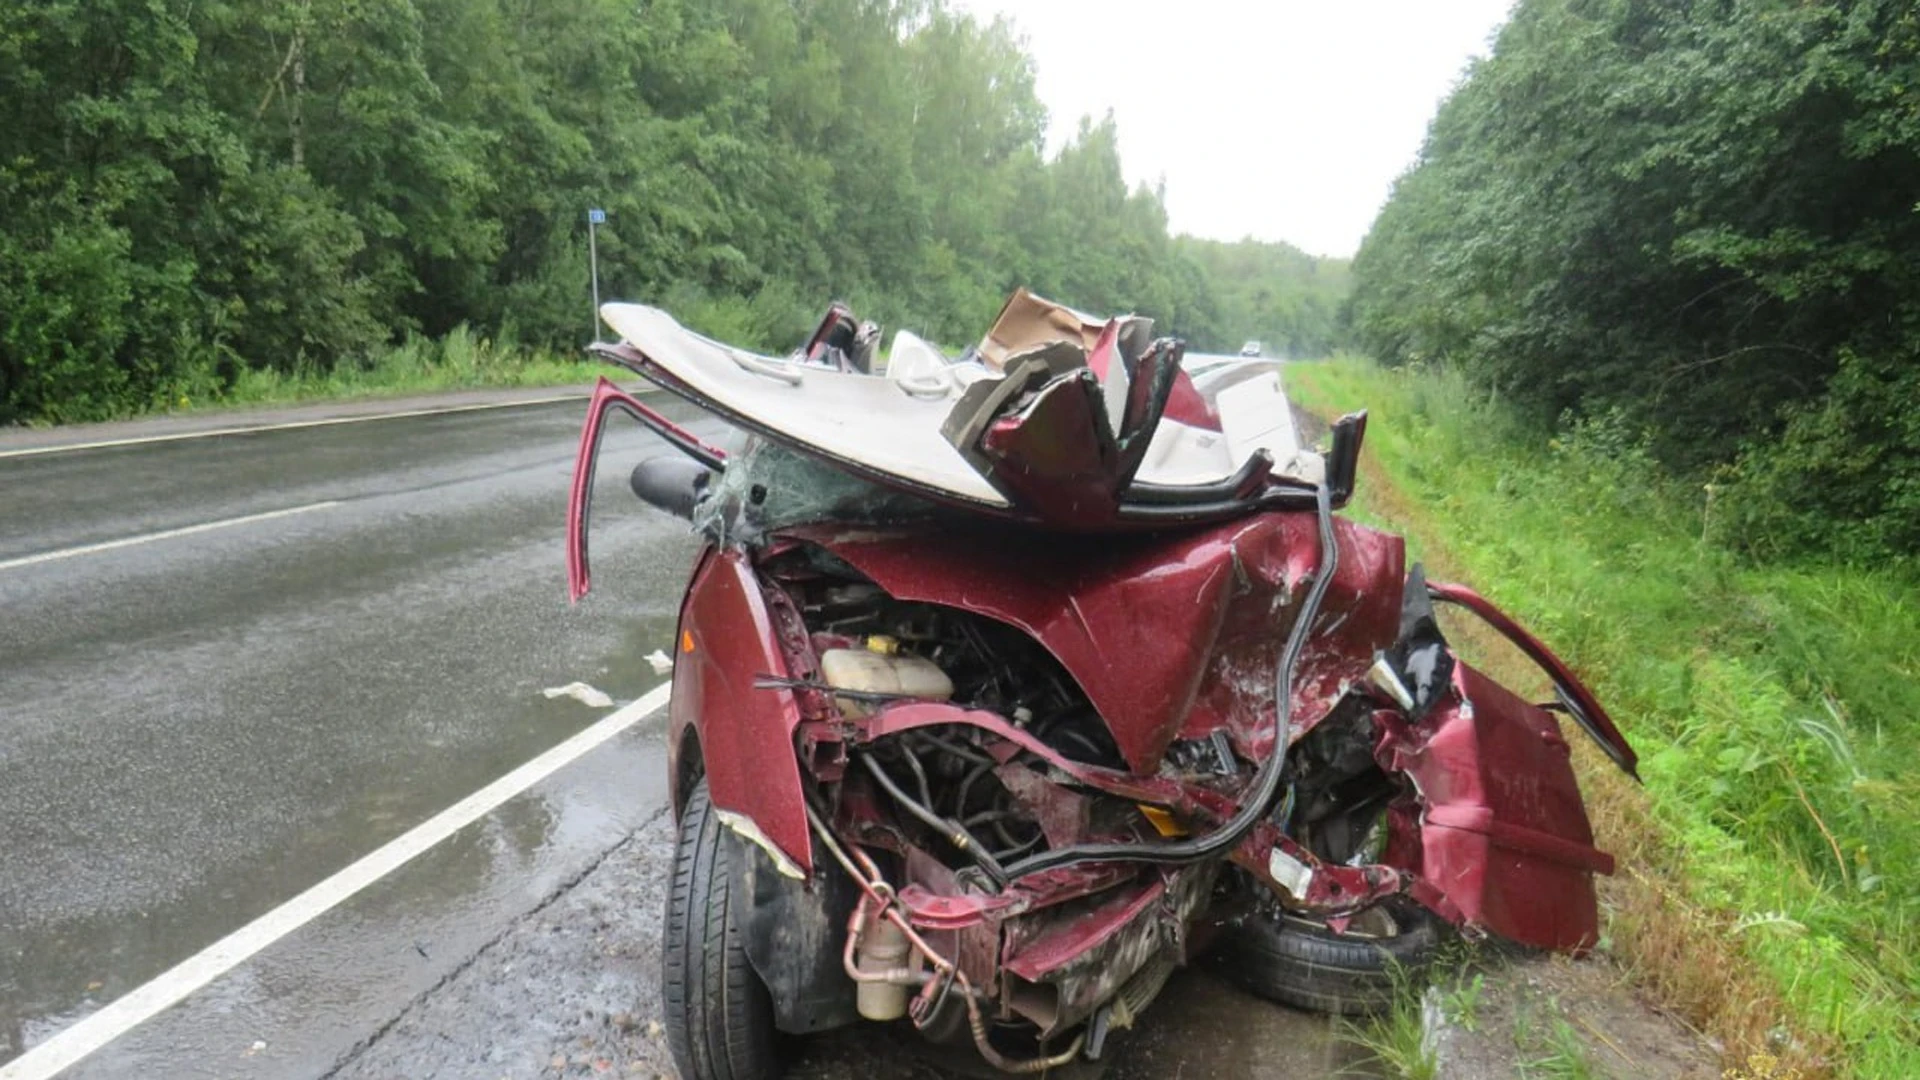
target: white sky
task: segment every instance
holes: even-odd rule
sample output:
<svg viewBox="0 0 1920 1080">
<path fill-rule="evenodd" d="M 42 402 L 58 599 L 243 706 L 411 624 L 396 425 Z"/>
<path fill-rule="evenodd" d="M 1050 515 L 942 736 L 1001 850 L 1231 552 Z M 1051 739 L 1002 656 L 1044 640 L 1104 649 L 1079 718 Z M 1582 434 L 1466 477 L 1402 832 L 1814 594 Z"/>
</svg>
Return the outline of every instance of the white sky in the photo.
<svg viewBox="0 0 1920 1080">
<path fill-rule="evenodd" d="M 1081 115 L 1115 114 L 1129 183 L 1164 181 L 1173 231 L 1225 239 L 1285 240 L 1314 254 L 1344 256 L 1353 254 L 1395 179 L 1413 161 L 1435 109 L 1474 55 L 1485 55 L 1513 0 L 950 0 L 950 6 L 986 19 L 1005 12 L 1025 35 L 1037 65 L 1037 89 L 1051 116 L 1050 148 L 1071 137 Z"/>
</svg>

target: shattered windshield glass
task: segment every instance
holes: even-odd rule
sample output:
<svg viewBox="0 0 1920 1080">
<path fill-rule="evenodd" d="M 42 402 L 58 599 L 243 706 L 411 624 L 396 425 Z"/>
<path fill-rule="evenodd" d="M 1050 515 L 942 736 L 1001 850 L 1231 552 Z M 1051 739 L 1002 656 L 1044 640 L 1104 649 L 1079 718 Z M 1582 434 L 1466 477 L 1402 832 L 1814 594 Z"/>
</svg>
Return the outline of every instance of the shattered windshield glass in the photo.
<svg viewBox="0 0 1920 1080">
<path fill-rule="evenodd" d="M 933 502 L 863 480 L 845 471 L 767 440 L 754 438 L 727 461 L 727 466 L 694 510 L 693 523 L 699 529 L 719 537 L 754 543 L 770 532 L 789 526 L 824 521 L 877 525 L 923 520 L 941 513 Z"/>
</svg>

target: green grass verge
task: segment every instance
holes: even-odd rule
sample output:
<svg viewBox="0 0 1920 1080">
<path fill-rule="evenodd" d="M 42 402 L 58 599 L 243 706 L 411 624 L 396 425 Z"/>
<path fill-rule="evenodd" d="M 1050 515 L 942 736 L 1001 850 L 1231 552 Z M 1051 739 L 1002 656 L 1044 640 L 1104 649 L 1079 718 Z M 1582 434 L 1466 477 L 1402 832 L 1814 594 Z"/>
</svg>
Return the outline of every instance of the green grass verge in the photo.
<svg viewBox="0 0 1920 1080">
<path fill-rule="evenodd" d="M 244 369 L 229 383 L 209 372 L 176 381 L 144 409 L 124 409 L 122 417 L 415 394 L 460 389 L 579 385 L 615 371 L 604 363 L 589 361 L 578 354 L 562 355 L 477 336 L 462 325 L 439 340 L 415 336 L 361 363 L 342 365 L 326 371 L 311 367 Z"/>
<path fill-rule="evenodd" d="M 463 324 L 439 340 L 416 336 L 365 360 L 324 370 L 312 365 L 297 365 L 291 369 L 247 368 L 226 378 L 211 363 L 174 377 L 148 401 L 88 402 L 85 406 L 25 421 L 29 427 L 303 403 L 397 396 L 458 389 L 571 386 L 590 383 L 601 374 L 628 381 L 632 377 L 601 361 L 587 359 L 582 353 L 558 353 L 478 336 Z M 746 300 L 692 300 L 683 315 L 686 325 L 718 340 L 760 348 L 785 330 L 775 317 Z M 884 350 L 875 360 L 875 372 L 884 372 L 888 356 Z M 947 348 L 947 356 L 958 355 L 960 349 Z M 803 331 L 788 336 L 797 340 Z"/>
<path fill-rule="evenodd" d="M 1611 419 L 1550 435 L 1529 429 L 1453 375 L 1390 370 L 1351 359 L 1289 367 L 1289 390 L 1306 406 L 1327 412 L 1369 408 L 1368 451 L 1422 521 L 1398 523 L 1432 531 L 1478 586 L 1534 626 L 1586 674 L 1639 749 L 1655 820 L 1677 845 L 1694 902 L 1732 915 L 1743 953 L 1774 976 L 1803 1028 L 1830 1035 L 1847 1054 L 1841 1070 L 1858 1076 L 1920 1077 L 1920 772 L 1920 590 L 1912 579 L 1878 569 L 1818 564 L 1752 566 L 1716 542 L 1711 491 L 1663 479 L 1633 432 Z"/>
</svg>

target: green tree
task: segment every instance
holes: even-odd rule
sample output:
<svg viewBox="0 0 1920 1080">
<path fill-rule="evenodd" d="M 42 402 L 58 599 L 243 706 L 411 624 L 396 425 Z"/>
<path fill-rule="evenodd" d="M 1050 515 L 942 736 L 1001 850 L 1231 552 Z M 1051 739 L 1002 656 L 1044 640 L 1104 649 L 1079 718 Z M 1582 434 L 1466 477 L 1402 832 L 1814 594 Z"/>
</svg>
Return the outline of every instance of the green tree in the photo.
<svg viewBox="0 0 1920 1080">
<path fill-rule="evenodd" d="M 1678 5 L 1629 0 L 1522 0 L 1487 60 L 1475 66 L 1437 115 L 1418 163 L 1399 183 L 1357 257 L 1351 321 L 1360 340 L 1384 360 L 1450 363 L 1550 420 L 1564 413 L 1626 416 L 1670 466 L 1693 473 L 1732 466 L 1750 546 L 1776 551 L 1826 542 L 1912 553 L 1919 538 L 1893 520 L 1912 511 L 1901 492 L 1920 482 L 1920 447 L 1911 428 L 1876 420 L 1855 394 L 1912 391 L 1902 374 L 1920 355 L 1920 284 L 1913 269 L 1920 243 L 1920 18 L 1911 4 L 1880 0 L 1824 4 L 1754 0 Z M 1843 453 L 1873 462 L 1871 467 L 1833 468 Z"/>
<path fill-rule="evenodd" d="M 1049 159 L 1031 59 L 1007 22 L 981 23 L 931 0 L 321 0 L 56 0 L 0 10 L 0 90 L 19 119 L 0 132 L 0 420 L 97 418 L 218 392 L 249 368 L 318 369 L 360 363 L 392 341 L 461 327 L 551 347 L 577 343 L 586 332 L 585 209 L 609 211 L 599 238 L 604 292 L 671 305 L 696 324 L 765 348 L 790 345 L 829 298 L 851 299 L 864 314 L 957 345 L 978 335 L 1010 288 L 1024 284 L 1092 310 L 1142 310 L 1217 347 L 1258 334 L 1316 350 L 1329 338 L 1315 261 L 1286 255 L 1235 262 L 1230 283 L 1216 250 L 1172 241 L 1160 192 L 1126 185 L 1113 120 L 1091 121 Z"/>
</svg>

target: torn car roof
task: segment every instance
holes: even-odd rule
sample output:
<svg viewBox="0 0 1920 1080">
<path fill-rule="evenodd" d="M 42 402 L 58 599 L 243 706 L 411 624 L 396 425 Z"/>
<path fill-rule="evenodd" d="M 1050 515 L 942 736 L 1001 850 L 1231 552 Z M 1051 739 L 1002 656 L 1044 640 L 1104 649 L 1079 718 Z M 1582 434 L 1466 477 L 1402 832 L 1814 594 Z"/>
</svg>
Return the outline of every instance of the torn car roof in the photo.
<svg viewBox="0 0 1920 1080">
<path fill-rule="evenodd" d="M 1310 492 L 1326 475 L 1321 457 L 1298 446 L 1277 365 L 1202 393 L 1181 365 L 1185 345 L 1174 338 L 1153 339 L 1151 319 L 1127 315 L 1102 322 L 1020 290 L 978 346 L 956 361 L 909 334 L 897 335 L 887 374 L 872 375 L 743 350 L 690 331 L 661 309 L 623 302 L 604 305 L 601 315 L 623 342 L 596 350 L 743 428 L 875 482 L 953 506 L 1060 527 L 1096 529 L 1234 517 L 1279 491 Z"/>
</svg>

